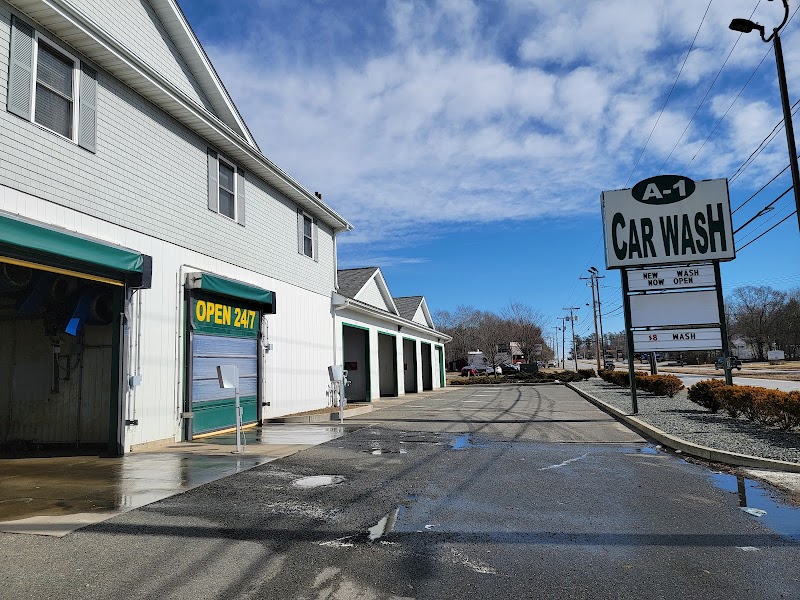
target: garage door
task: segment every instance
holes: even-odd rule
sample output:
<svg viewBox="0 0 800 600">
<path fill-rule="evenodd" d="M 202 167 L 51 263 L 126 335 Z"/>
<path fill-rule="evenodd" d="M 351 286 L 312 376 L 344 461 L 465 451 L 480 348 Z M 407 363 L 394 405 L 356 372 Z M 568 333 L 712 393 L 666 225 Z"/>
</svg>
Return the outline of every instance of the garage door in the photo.
<svg viewBox="0 0 800 600">
<path fill-rule="evenodd" d="M 192 411 L 194 415 L 194 424 L 193 431 L 195 435 L 235 426 L 235 399 L 230 389 L 223 389 L 219 386 L 216 369 L 217 365 L 230 364 L 238 366 L 240 377 L 240 402 L 243 408 L 243 424 L 257 421 L 257 387 L 258 377 L 257 368 L 258 352 L 256 339 L 232 338 L 198 334 L 193 337 L 192 358 Z"/>
</svg>

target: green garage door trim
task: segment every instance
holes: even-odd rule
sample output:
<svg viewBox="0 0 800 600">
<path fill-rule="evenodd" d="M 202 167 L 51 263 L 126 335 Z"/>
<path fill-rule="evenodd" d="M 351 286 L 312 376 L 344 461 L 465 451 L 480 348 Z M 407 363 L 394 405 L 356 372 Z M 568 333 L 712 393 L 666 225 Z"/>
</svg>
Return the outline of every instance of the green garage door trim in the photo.
<svg viewBox="0 0 800 600">
<path fill-rule="evenodd" d="M 263 306 L 266 314 L 275 314 L 275 293 L 271 291 L 249 284 L 209 273 L 196 273 L 189 276 L 193 288 L 233 298 L 251 301 Z"/>
<path fill-rule="evenodd" d="M 101 268 L 124 273 L 144 273 L 145 264 L 149 257 L 135 251 L 87 238 L 71 232 L 61 231 L 8 216 L 0 214 L 0 252 L 14 255 L 15 258 L 28 257 L 32 253 L 36 255 L 55 256 L 66 260 L 87 263 Z"/>
</svg>

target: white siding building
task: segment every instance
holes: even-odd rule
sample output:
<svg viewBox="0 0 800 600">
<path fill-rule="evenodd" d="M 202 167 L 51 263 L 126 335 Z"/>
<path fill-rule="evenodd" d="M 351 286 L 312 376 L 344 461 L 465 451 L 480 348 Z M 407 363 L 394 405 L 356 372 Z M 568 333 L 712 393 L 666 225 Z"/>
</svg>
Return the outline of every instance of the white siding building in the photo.
<svg viewBox="0 0 800 600">
<path fill-rule="evenodd" d="M 436 330 L 424 297 L 392 297 L 381 271 L 378 267 L 361 268 L 338 271 L 338 291 L 332 295 L 332 304 L 335 315 L 335 335 L 337 363 L 342 364 L 347 371 L 350 384 L 346 389 L 348 401 L 372 401 L 378 398 L 397 396 L 445 387 L 444 344 L 450 341 L 451 337 Z"/>
<path fill-rule="evenodd" d="M 326 406 L 327 368 L 338 354 L 330 298 L 336 282 L 336 234 L 351 229 L 351 224 L 263 156 L 174 0 L 0 0 L 0 431 L 0 445 L 55 444 L 106 445 L 117 454 L 150 442 L 191 439 L 233 424 L 232 399 L 217 386 L 214 366 L 229 361 L 240 365 L 246 423 Z"/>
</svg>

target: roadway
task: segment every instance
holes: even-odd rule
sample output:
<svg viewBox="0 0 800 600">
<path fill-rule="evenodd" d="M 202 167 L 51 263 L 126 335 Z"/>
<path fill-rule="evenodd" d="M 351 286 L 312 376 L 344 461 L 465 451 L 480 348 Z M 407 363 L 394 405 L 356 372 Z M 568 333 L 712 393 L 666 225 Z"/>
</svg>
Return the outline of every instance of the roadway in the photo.
<svg viewBox="0 0 800 600">
<path fill-rule="evenodd" d="M 753 374 L 762 374 L 766 376 L 757 378 L 751 376 L 743 377 L 737 374 L 741 373 L 735 369 L 732 374 L 734 385 L 747 385 L 787 391 L 800 390 L 800 381 L 792 381 L 769 378 L 768 375 L 773 374 L 777 375 L 790 373 L 797 374 L 797 371 L 761 369 L 757 370 L 749 370 L 745 367 L 743 371 Z M 710 379 L 724 379 L 723 373 L 719 370 L 710 372 L 706 374 L 690 374 L 671 369 L 665 363 L 658 366 L 658 374 L 670 374 L 679 377 L 687 388 L 699 381 Z M 596 362 L 579 360 L 578 364 L 579 368 L 591 368 L 596 370 Z M 636 364 L 637 371 L 649 371 L 649 365 L 643 364 Z M 616 369 L 627 369 L 627 362 L 615 362 Z"/>
</svg>

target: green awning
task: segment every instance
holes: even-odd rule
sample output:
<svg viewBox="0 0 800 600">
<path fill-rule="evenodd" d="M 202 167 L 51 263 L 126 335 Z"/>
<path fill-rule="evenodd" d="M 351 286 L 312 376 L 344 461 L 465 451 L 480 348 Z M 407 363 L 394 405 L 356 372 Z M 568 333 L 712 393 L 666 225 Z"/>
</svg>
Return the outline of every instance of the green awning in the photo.
<svg viewBox="0 0 800 600">
<path fill-rule="evenodd" d="M 275 293 L 271 291 L 249 284 L 210 273 L 189 273 L 188 278 L 191 288 L 239 299 L 251 301 L 266 307 L 265 312 L 275 314 Z"/>
<path fill-rule="evenodd" d="M 152 261 L 150 257 L 135 251 L 74 233 L 41 224 L 37 224 L 21 218 L 0 213 L 0 254 L 53 266 L 60 266 L 81 271 L 106 274 L 115 274 L 133 284 L 148 288 Z"/>
</svg>

